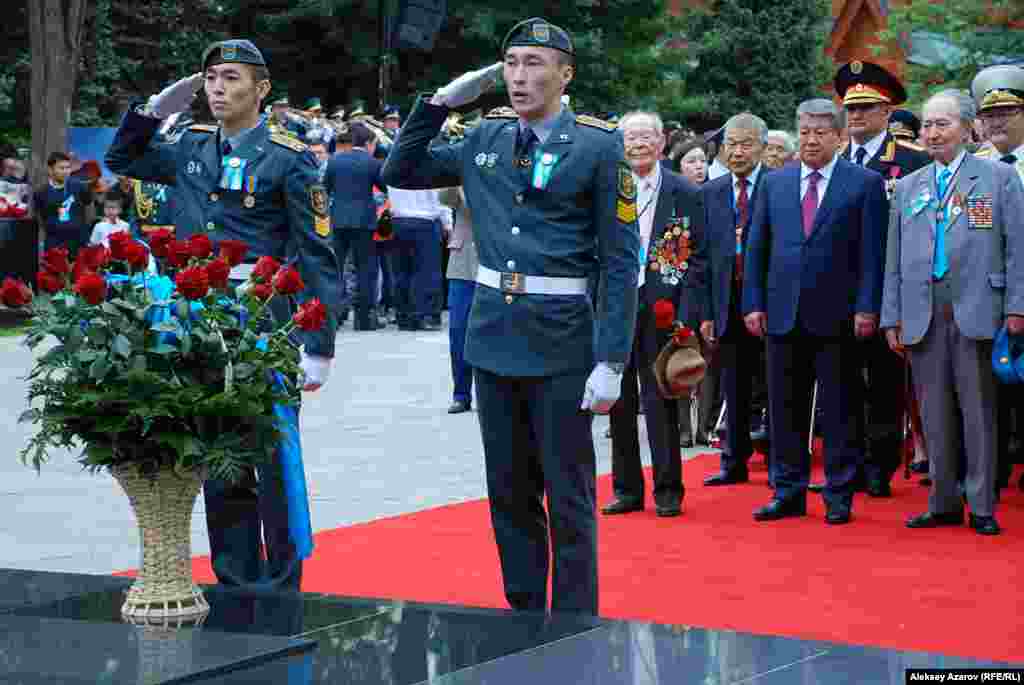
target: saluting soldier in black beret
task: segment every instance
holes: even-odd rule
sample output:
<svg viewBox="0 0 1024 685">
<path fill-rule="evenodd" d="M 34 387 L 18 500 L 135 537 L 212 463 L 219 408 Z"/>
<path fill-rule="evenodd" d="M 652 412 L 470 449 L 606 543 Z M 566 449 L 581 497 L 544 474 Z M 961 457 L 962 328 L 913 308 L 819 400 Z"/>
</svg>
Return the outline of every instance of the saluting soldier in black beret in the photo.
<svg viewBox="0 0 1024 685">
<path fill-rule="evenodd" d="M 619 396 L 623 369 L 632 344 L 640 263 L 635 184 L 613 126 L 591 117 L 575 116 L 560 101 L 574 74 L 574 48 L 567 31 L 535 17 L 515 25 L 502 43 L 503 62 L 462 76 L 414 106 L 384 167 L 384 182 L 393 187 L 415 189 L 463 186 L 471 213 L 479 258 L 478 285 L 468 327 L 465 358 L 475 371 L 493 527 L 501 561 L 506 598 L 514 609 L 546 609 L 550 543 L 554 555 L 552 609 L 596 613 L 598 608 L 595 454 L 591 435 L 592 413 L 607 413 Z M 489 114 L 458 143 L 430 147 L 451 111 L 471 103 L 494 85 L 502 73 L 513 112 Z M 587 289 L 590 276 L 601 277 L 601 308 L 596 314 Z"/>
<path fill-rule="evenodd" d="M 310 297 L 318 297 L 328 308 L 327 321 L 321 331 L 305 337 L 301 363 L 305 390 L 314 391 L 326 382 L 334 353 L 335 317 L 339 280 L 324 189 L 319 183 L 317 160 L 304 144 L 287 135 L 271 131 L 259 108 L 271 87 L 269 71 L 261 53 L 249 40 L 228 40 L 212 44 L 203 55 L 201 72 L 176 82 L 144 103 L 135 103 L 125 115 L 105 159 L 108 167 L 118 173 L 175 187 L 177 207 L 177 238 L 188 239 L 192 233 L 207 232 L 215 244 L 224 239 L 243 240 L 249 247 L 246 263 L 232 269 L 232 280 L 245 281 L 258 257 L 271 256 L 283 262 L 294 258 Z M 299 587 L 303 560 L 311 551 L 311 542 L 292 540 L 289 531 L 289 508 L 284 489 L 282 467 L 277 456 L 273 461 L 240 485 L 209 479 L 204 488 L 213 569 L 221 584 Z M 154 137 L 164 118 L 187 109 L 202 87 L 218 126 L 193 125 L 172 140 Z M 270 302 L 277 320 L 291 315 L 286 304 L 279 296 Z M 266 557 L 261 552 L 261 524 Z"/>
</svg>

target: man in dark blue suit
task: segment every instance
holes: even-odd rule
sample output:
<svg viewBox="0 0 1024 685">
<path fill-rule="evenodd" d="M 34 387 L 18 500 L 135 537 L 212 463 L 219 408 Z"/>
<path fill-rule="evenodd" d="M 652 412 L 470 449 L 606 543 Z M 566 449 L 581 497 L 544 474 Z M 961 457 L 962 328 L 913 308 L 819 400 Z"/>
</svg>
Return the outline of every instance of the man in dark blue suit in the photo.
<svg viewBox="0 0 1024 685">
<path fill-rule="evenodd" d="M 767 369 L 772 440 L 771 465 L 775 494 L 772 502 L 753 513 L 756 520 L 764 521 L 805 515 L 810 463 L 807 441 L 811 393 L 815 378 L 824 418 L 827 524 L 844 524 L 850 520 L 854 474 L 863 457 L 857 416 L 860 407 L 856 339 L 876 334 L 884 273 L 883 234 L 887 227 L 885 187 L 881 175 L 837 157 L 843 123 L 841 113 L 830 100 L 817 99 L 802 102 L 797 111 L 800 163 L 765 175 L 755 204 L 745 262 L 743 304 L 747 328 L 753 334 L 767 337 Z"/>
<path fill-rule="evenodd" d="M 719 486 L 747 482 L 748 476 L 747 462 L 754 451 L 750 432 L 754 394 L 763 394 L 764 376 L 764 342 L 746 330 L 741 310 L 744 251 L 749 238 L 750 219 L 761 178 L 766 171 L 760 163 L 768 131 L 765 122 L 754 114 L 742 113 L 731 118 L 724 127 L 725 157 L 731 172 L 707 183 L 702 189 L 705 200 L 704 230 L 697 233 L 699 259 L 693 266 L 704 275 L 697 293 L 701 304 L 701 334 L 705 341 L 718 347 L 717 356 L 727 408 L 727 427 L 726 444 L 721 456 L 721 472 L 705 479 L 706 486 Z"/>
<path fill-rule="evenodd" d="M 385 186 L 381 179 L 382 162 L 374 157 L 376 138 L 367 126 L 357 122 L 350 127 L 352 138 L 352 151 L 335 154 L 328 163 L 325 175 L 325 185 L 332 198 L 332 220 L 335 227 L 335 249 L 339 263 L 344 264 L 348 253 L 352 251 L 358 276 L 358 292 L 355 308 L 354 329 L 358 331 L 376 330 L 377 324 L 372 314 L 377 288 L 378 259 L 373 236 L 377 219 L 373 191 L 374 185 L 383 190 Z"/>
</svg>

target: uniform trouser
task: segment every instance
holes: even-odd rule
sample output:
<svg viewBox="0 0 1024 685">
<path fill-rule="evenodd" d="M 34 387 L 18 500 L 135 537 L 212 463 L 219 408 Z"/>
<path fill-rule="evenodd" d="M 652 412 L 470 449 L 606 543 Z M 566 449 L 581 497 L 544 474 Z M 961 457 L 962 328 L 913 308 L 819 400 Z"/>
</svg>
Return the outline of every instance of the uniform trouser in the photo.
<svg viewBox="0 0 1024 685">
<path fill-rule="evenodd" d="M 965 491 L 972 513 L 986 517 L 993 514 L 995 493 L 997 416 L 996 409 L 996 379 L 991 367 L 992 341 L 973 340 L 962 335 L 953 318 L 951 288 L 948 278 L 933 284 L 933 309 L 930 327 L 920 342 L 909 347 L 915 392 L 919 400 L 926 448 L 929 458 L 929 474 L 933 482 L 929 498 L 929 512 L 934 513 L 951 513 L 962 509 L 957 483 L 959 460 L 962 451 L 966 457 Z M 962 419 L 956 415 L 959 407 Z"/>
<path fill-rule="evenodd" d="M 726 329 L 720 340 L 717 361 L 721 369 L 721 383 L 727 407 L 726 422 L 727 432 L 724 449 L 720 457 L 722 471 L 729 474 L 746 472 L 748 462 L 753 452 L 753 445 L 750 438 L 751 422 L 754 409 L 755 392 L 763 395 L 764 379 L 764 342 L 747 331 L 734 296 Z M 763 399 L 758 396 L 759 404 L 763 404 Z M 739 291 L 736 285 L 734 293 Z"/>
<path fill-rule="evenodd" d="M 381 287 L 381 292 L 380 305 L 382 310 L 386 310 L 394 307 L 394 283 L 393 256 L 390 250 L 390 246 L 386 249 L 381 249 L 380 243 L 378 243 L 378 258 L 380 265 Z"/>
<path fill-rule="evenodd" d="M 811 334 L 799 323 L 786 335 L 767 335 L 766 351 L 769 394 L 769 412 L 772 435 L 770 469 L 777 499 L 805 499 L 810 475 L 810 457 L 808 439 L 811 400 L 815 378 L 818 382 L 818 403 L 822 410 L 826 484 L 823 497 L 829 505 L 851 505 L 853 480 L 863 455 L 860 443 L 860 421 L 856 418 L 861 402 L 856 376 L 858 368 L 852 320 L 839 336 L 819 336 Z"/>
<path fill-rule="evenodd" d="M 476 284 L 473 280 L 453 279 L 449 281 L 449 302 L 450 306 L 449 333 L 450 354 L 453 385 L 453 401 L 472 403 L 472 367 L 465 361 L 464 352 L 468 321 Z"/>
<path fill-rule="evenodd" d="M 864 412 L 866 452 L 864 462 L 864 474 L 869 483 L 888 483 L 899 468 L 901 460 L 902 432 L 906 409 L 906 383 L 907 371 L 904 360 L 890 350 L 883 334 L 878 334 L 867 340 L 858 341 L 857 346 L 862 356 Z"/>
<path fill-rule="evenodd" d="M 352 228 L 342 228 L 335 231 L 335 247 L 339 264 L 344 264 L 348 254 L 352 254 L 357 276 L 358 287 L 354 304 L 357 320 L 368 320 L 370 311 L 376 301 L 378 265 L 377 253 L 371 230 Z"/>
<path fill-rule="evenodd" d="M 288 523 L 288 504 L 284 488 L 283 470 L 279 450 L 275 450 L 272 459 L 254 468 L 247 469 L 237 484 L 211 478 L 204 482 L 204 499 L 213 570 L 221 585 L 247 587 L 251 589 L 299 589 L 302 572 L 302 560 L 298 558 L 290 535 Z M 279 297 L 271 301 L 270 307 L 276 321 L 287 320 L 289 304 Z"/>
<path fill-rule="evenodd" d="M 395 265 L 396 307 L 400 324 L 404 323 L 415 325 L 435 313 L 435 305 L 441 294 L 441 227 L 437 220 L 410 218 L 394 218 L 393 223 L 396 244 Z"/>
<path fill-rule="evenodd" d="M 592 436 L 592 416 L 578 409 L 589 372 L 581 371 L 548 377 L 504 377 L 476 367 L 478 414 L 484 447 L 491 518 L 501 563 L 506 599 L 515 610 L 546 610 L 549 564 L 549 543 L 553 557 L 551 610 L 598 613 L 597 532 L 595 513 L 596 462 Z"/>
<path fill-rule="evenodd" d="M 653 492 L 656 504 L 677 505 L 684 495 L 680 449 L 680 429 L 678 401 L 664 399 L 659 393 L 653 371 L 653 365 L 659 351 L 656 342 L 654 316 L 651 307 L 642 304 L 638 311 L 632 353 L 624 370 L 620 397 L 611 410 L 613 488 L 616 495 L 625 500 L 643 502 L 645 486 L 642 470 L 637 420 L 639 404 L 637 385 L 638 375 L 644 403 L 644 414 L 652 460 Z"/>
</svg>

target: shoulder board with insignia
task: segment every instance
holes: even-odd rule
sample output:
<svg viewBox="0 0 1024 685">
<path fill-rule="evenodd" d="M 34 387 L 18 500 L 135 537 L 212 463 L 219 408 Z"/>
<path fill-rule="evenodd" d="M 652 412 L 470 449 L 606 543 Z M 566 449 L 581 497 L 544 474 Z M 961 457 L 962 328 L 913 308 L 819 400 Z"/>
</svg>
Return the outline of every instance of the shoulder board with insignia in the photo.
<svg viewBox="0 0 1024 685">
<path fill-rule="evenodd" d="M 905 148 L 919 152 L 926 152 L 926 149 L 922 146 L 914 142 L 905 139 L 895 138 L 896 144 L 897 146 Z"/>
<path fill-rule="evenodd" d="M 202 133 L 213 134 L 217 132 L 219 127 L 217 126 L 205 124 L 194 124 L 188 127 L 189 131 Z"/>
<path fill-rule="evenodd" d="M 499 118 L 518 118 L 518 116 L 512 108 L 507 106 L 501 106 L 490 110 L 484 117 L 490 119 Z"/>
<path fill-rule="evenodd" d="M 576 123 L 610 132 L 615 131 L 617 127 L 616 125 L 589 115 L 581 114 L 575 117 Z"/>
<path fill-rule="evenodd" d="M 889 135 L 884 154 L 881 156 L 880 161 L 888 162 L 892 162 L 895 160 L 896 148 L 896 143 L 895 138 Z"/>
<path fill-rule="evenodd" d="M 271 133 L 269 137 L 270 141 L 282 146 L 298 152 L 305 152 L 308 148 L 306 144 L 299 140 L 290 136 L 279 133 Z"/>
</svg>

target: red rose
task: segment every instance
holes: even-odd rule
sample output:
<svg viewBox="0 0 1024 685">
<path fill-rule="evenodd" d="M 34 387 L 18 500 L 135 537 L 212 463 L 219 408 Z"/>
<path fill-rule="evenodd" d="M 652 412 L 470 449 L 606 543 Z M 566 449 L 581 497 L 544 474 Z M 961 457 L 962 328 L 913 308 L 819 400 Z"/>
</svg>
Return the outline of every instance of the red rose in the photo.
<svg viewBox="0 0 1024 685">
<path fill-rule="evenodd" d="M 125 259 L 133 271 L 139 271 L 144 269 L 148 266 L 149 260 L 149 251 L 144 245 L 137 241 L 133 241 L 125 246 Z"/>
<path fill-rule="evenodd" d="M 298 271 L 291 267 L 283 267 L 274 275 L 272 283 L 275 290 L 282 295 L 294 295 L 303 290 L 305 286 Z"/>
<path fill-rule="evenodd" d="M 248 251 L 248 247 L 244 242 L 239 240 L 226 239 L 219 242 L 219 247 L 220 251 L 219 256 L 225 259 L 229 265 L 233 267 L 242 263 Z"/>
<path fill-rule="evenodd" d="M 681 346 L 685 344 L 687 340 L 693 336 L 694 334 L 693 330 L 685 326 L 681 326 L 673 333 L 673 342 L 677 345 Z"/>
<path fill-rule="evenodd" d="M 280 267 L 279 262 L 272 257 L 268 256 L 262 256 L 256 263 L 251 276 L 252 279 L 259 282 L 270 282 Z"/>
<path fill-rule="evenodd" d="M 107 287 L 105 279 L 97 273 L 89 271 L 85 271 L 78 276 L 74 284 L 73 290 L 86 300 L 89 304 L 96 305 L 100 304 L 105 299 Z"/>
<path fill-rule="evenodd" d="M 206 273 L 209 280 L 210 287 L 216 289 L 227 289 L 231 268 L 229 263 L 222 258 L 218 258 L 209 262 L 205 267 Z"/>
<path fill-rule="evenodd" d="M 164 258 L 168 256 L 168 246 L 174 238 L 174 230 L 166 228 L 152 230 L 148 235 L 148 239 L 153 255 L 158 258 Z"/>
<path fill-rule="evenodd" d="M 174 268 L 182 268 L 186 267 L 192 255 L 189 242 L 173 239 L 167 245 L 167 253 L 166 258 L 168 265 Z"/>
<path fill-rule="evenodd" d="M 110 251 L 113 259 L 119 261 L 126 261 L 127 255 L 128 245 L 134 242 L 134 238 L 127 231 L 117 231 L 109 236 Z"/>
<path fill-rule="evenodd" d="M 40 290 L 52 294 L 60 291 L 63 287 L 63 281 L 62 277 L 49 271 L 42 270 L 37 273 L 37 284 Z"/>
<path fill-rule="evenodd" d="M 189 240 L 189 246 L 192 256 L 198 259 L 204 259 L 213 254 L 213 244 L 209 237 L 205 234 L 194 234 Z"/>
<path fill-rule="evenodd" d="M 664 299 L 660 299 L 655 302 L 654 307 L 655 324 L 657 329 L 668 329 L 672 328 L 675 318 L 675 307 L 671 301 Z"/>
<path fill-rule="evenodd" d="M 98 271 L 102 268 L 108 265 L 112 257 L 111 250 L 101 244 L 80 248 L 77 257 L 75 264 L 75 268 L 80 273 L 82 269 L 90 271 Z"/>
<path fill-rule="evenodd" d="M 256 298 L 264 301 L 270 299 L 273 295 L 273 289 L 270 284 L 262 283 L 254 283 L 250 291 L 250 293 Z"/>
<path fill-rule="evenodd" d="M 309 301 L 301 305 L 298 311 L 293 317 L 294 324 L 303 331 L 316 331 L 321 329 L 326 322 L 327 312 L 326 306 L 317 298 L 314 298 Z"/>
<path fill-rule="evenodd" d="M 58 275 L 70 273 L 71 267 L 68 258 L 69 253 L 67 248 L 62 248 L 58 247 L 47 250 L 42 254 L 42 261 L 44 269 Z"/>
<path fill-rule="evenodd" d="M 28 304 L 32 301 L 33 295 L 32 291 L 24 282 L 9 277 L 5 277 L 0 285 L 0 299 L 7 307 L 16 308 L 24 306 Z"/>
<path fill-rule="evenodd" d="M 200 267 L 190 267 L 177 273 L 175 279 L 176 286 L 183 296 L 190 300 L 198 300 L 205 296 L 209 291 L 210 284 L 208 275 L 204 268 Z"/>
</svg>

